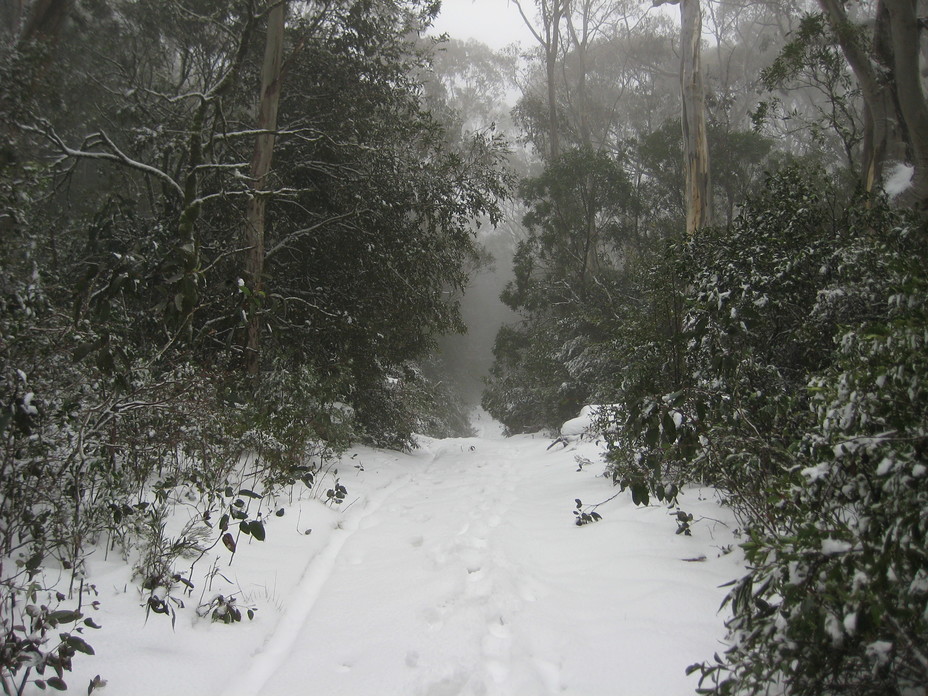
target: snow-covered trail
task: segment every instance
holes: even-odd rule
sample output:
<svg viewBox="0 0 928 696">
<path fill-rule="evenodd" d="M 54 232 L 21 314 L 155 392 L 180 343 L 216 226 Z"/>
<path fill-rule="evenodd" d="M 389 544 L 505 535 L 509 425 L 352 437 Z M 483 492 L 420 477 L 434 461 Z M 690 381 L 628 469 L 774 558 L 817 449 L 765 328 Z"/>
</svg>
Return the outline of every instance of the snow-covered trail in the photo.
<svg viewBox="0 0 928 696">
<path fill-rule="evenodd" d="M 723 628 L 716 611 L 725 592 L 717 586 L 739 574 L 736 555 L 721 555 L 719 548 L 731 543 L 729 530 L 708 519 L 695 525 L 693 537 L 679 536 L 666 508 L 635 508 L 624 494 L 600 509 L 603 521 L 580 528 L 571 523 L 575 497 L 592 504 L 615 493 L 600 477 L 600 463 L 577 472 L 576 454 L 596 458 L 593 444 L 547 451 L 548 439 L 523 437 L 426 440 L 414 456 L 367 452 L 359 479 L 368 490 L 346 511 L 322 548 L 307 560 L 293 590 L 283 598 L 280 618 L 254 653 L 240 662 L 220 693 L 238 696 L 316 693 L 358 696 L 544 695 L 551 694 L 655 696 L 692 693 L 696 681 L 684 675 L 686 665 L 712 656 Z M 691 491 L 683 505 L 688 512 L 719 518 L 716 506 Z"/>
</svg>

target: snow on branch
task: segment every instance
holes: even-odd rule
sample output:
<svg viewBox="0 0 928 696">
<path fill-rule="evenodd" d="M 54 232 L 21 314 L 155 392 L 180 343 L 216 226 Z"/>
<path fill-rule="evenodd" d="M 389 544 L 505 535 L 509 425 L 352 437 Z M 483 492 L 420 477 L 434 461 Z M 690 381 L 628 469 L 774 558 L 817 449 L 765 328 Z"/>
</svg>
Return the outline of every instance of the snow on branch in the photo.
<svg viewBox="0 0 928 696">
<path fill-rule="evenodd" d="M 83 144 L 77 149 L 68 146 L 49 124 L 45 123 L 43 128 L 25 125 L 20 127 L 25 131 L 36 133 L 45 137 L 58 149 L 65 159 L 94 159 L 111 161 L 152 176 L 164 182 L 182 198 L 184 194 L 183 189 L 172 177 L 160 169 L 134 159 L 125 154 L 103 131 L 99 131 L 86 137 Z M 104 149 L 84 149 L 100 147 Z"/>
<path fill-rule="evenodd" d="M 289 246 L 298 239 L 305 236 L 326 225 L 341 221 L 356 215 L 359 211 L 350 211 L 350 212 L 330 217 L 325 219 L 310 226 L 293 232 L 286 235 L 277 244 L 266 251 L 265 258 L 269 258 Z"/>
</svg>

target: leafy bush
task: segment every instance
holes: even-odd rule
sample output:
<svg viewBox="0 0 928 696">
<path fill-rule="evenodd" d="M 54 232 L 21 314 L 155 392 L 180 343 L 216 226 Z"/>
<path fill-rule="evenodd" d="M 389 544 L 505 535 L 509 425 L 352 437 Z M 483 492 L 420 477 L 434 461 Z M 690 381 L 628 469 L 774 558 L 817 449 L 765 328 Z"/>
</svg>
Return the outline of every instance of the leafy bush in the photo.
<svg viewBox="0 0 928 696">
<path fill-rule="evenodd" d="M 357 417 L 363 440 L 373 446 L 407 451 L 416 447 L 415 433 L 435 437 L 469 437 L 474 433 L 461 396 L 450 383 L 433 379 L 425 374 L 419 364 L 410 361 L 383 372 L 383 376 L 367 386 L 357 397 L 358 402 Z"/>
<path fill-rule="evenodd" d="M 0 687 L 7 696 L 21 695 L 29 682 L 44 690 L 47 686 L 60 691 L 66 690 L 65 673 L 71 671 L 73 658 L 79 653 L 94 655 L 94 649 L 83 637 L 85 630 L 101 628 L 93 619 L 83 613 L 84 586 L 79 587 L 77 607 L 66 608 L 61 604 L 66 598 L 62 593 L 50 591 L 42 584 L 43 576 L 38 565 L 43 561 L 39 555 L 23 560 L 18 560 L 12 572 L 4 573 L 0 582 L 0 632 Z M 88 694 L 101 682 L 98 676 L 88 687 Z M 94 610 L 98 606 L 94 600 L 90 605 Z M 92 586 L 87 586 L 88 593 L 93 591 Z"/>
<path fill-rule="evenodd" d="M 690 669 L 702 673 L 701 694 L 920 694 L 928 682 L 928 661 L 923 647 L 928 641 L 928 527 L 924 513 L 928 499 L 928 397 L 924 387 L 928 374 L 928 230 L 924 221 L 892 210 L 879 200 L 848 200 L 817 171 L 794 165 L 768 178 L 763 192 L 745 205 L 731 229 L 703 229 L 679 251 L 685 303 L 686 373 L 676 391 L 648 393 L 625 387 L 626 403 L 606 418 L 624 417 L 624 429 L 606 429 L 609 469 L 615 483 L 630 490 L 634 502 L 672 501 L 684 483 L 703 482 L 719 487 L 743 524 L 749 573 L 731 585 L 728 651 Z"/>
<path fill-rule="evenodd" d="M 878 210 L 869 221 L 883 223 L 857 232 L 830 260 L 840 281 L 820 292 L 814 315 L 833 315 L 837 305 L 850 307 L 866 296 L 870 314 L 840 330 L 833 361 L 809 380 L 815 425 L 806 433 L 797 452 L 798 479 L 790 492 L 794 510 L 787 523 L 768 532 L 757 526 L 744 546 L 751 570 L 728 595 L 735 615 L 729 625 L 732 644 L 722 664 L 700 666 L 716 683 L 711 693 L 768 693 L 769 684 L 778 684 L 788 694 L 919 694 L 928 682 L 928 664 L 924 647 L 928 642 L 928 521 L 928 393 L 923 386 L 928 375 L 928 262 L 926 225 Z"/>
</svg>

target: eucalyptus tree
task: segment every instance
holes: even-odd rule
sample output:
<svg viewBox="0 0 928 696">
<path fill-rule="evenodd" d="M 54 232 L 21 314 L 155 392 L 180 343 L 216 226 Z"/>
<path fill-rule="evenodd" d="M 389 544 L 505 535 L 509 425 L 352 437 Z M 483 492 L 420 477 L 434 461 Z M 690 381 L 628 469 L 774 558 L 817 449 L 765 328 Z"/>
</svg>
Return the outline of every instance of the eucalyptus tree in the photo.
<svg viewBox="0 0 928 696">
<path fill-rule="evenodd" d="M 702 10 L 699 0 L 670 0 L 670 4 L 679 4 L 681 16 L 681 52 L 680 75 L 682 116 L 681 121 L 683 132 L 686 214 L 686 233 L 692 235 L 698 228 L 711 224 L 713 216 L 713 207 L 705 110 L 705 91 L 702 74 L 701 59 L 702 27 Z M 658 5 L 666 3 L 659 0 Z"/>
<path fill-rule="evenodd" d="M 548 159 L 553 160 L 561 153 L 560 141 L 557 88 L 557 68 L 563 50 L 562 31 L 562 24 L 570 10 L 570 0 L 534 0 L 537 7 L 537 21 L 529 17 L 526 9 L 519 0 L 514 0 L 524 22 L 531 32 L 541 51 L 545 69 L 546 117 L 546 139 L 547 147 L 544 153 Z"/>
<path fill-rule="evenodd" d="M 820 5 L 857 80 L 865 103 L 864 138 L 861 169 L 864 188 L 869 192 L 881 184 L 885 165 L 908 163 L 914 167 L 913 184 L 903 200 L 922 209 L 928 208 L 928 107 L 922 82 L 921 71 L 924 54 L 921 48 L 925 40 L 923 21 L 918 18 L 915 0 L 884 0 L 877 2 L 871 14 L 856 21 L 850 16 L 845 6 L 834 0 L 819 0 Z M 873 29 L 865 40 L 864 22 Z"/>
</svg>

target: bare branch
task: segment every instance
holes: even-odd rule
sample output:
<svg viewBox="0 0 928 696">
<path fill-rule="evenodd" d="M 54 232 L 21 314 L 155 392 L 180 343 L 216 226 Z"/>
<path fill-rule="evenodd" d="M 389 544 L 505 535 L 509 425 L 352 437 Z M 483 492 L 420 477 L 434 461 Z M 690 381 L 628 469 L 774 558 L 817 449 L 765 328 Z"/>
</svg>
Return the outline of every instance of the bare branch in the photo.
<svg viewBox="0 0 928 696">
<path fill-rule="evenodd" d="M 317 230 L 326 225 L 338 222 L 356 215 L 360 211 L 354 211 L 328 218 L 306 228 L 298 230 L 286 235 L 281 241 L 266 251 L 265 258 L 269 259 L 276 253 L 286 248 L 295 241 Z"/>
<path fill-rule="evenodd" d="M 19 126 L 22 130 L 38 134 L 43 136 L 52 142 L 65 158 L 82 159 L 94 159 L 111 161 L 152 176 L 168 184 L 179 196 L 183 199 L 183 189 L 170 175 L 155 167 L 133 159 L 121 151 L 103 131 L 89 135 L 83 143 L 89 147 L 104 145 L 111 151 L 86 150 L 82 148 L 76 149 L 69 147 L 63 140 L 47 123 L 44 129 L 26 125 Z"/>
</svg>

